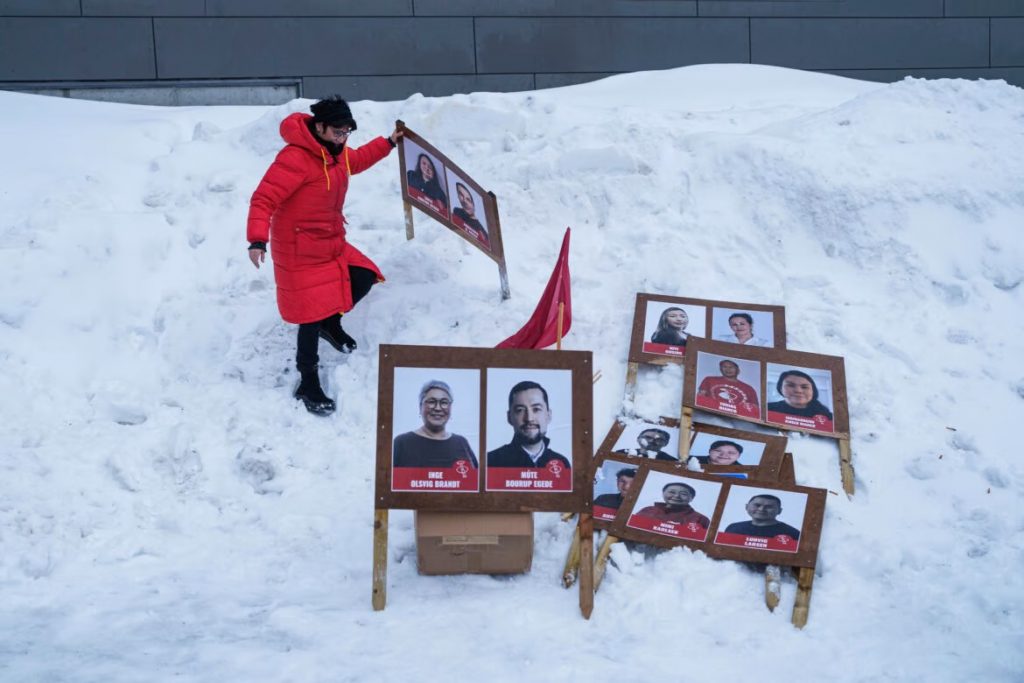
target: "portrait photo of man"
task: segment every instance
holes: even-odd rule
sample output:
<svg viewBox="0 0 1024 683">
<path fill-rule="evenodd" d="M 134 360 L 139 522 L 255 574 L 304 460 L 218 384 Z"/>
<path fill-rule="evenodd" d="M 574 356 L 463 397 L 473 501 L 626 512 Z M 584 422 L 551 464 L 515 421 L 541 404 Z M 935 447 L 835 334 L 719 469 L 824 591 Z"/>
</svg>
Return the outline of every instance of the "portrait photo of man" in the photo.
<svg viewBox="0 0 1024 683">
<path fill-rule="evenodd" d="M 755 387 L 760 385 L 760 366 L 757 362 L 724 357 L 702 352 L 698 354 L 697 371 L 698 384 L 695 402 L 698 407 L 738 416 L 759 419 L 761 414 L 759 391 Z M 740 379 L 741 373 L 745 377 L 749 376 L 754 385 Z M 717 374 L 710 369 L 717 365 Z"/>
<path fill-rule="evenodd" d="M 678 457 L 671 454 L 672 449 L 678 452 L 678 429 L 644 424 L 629 424 L 623 431 L 613 448 L 613 452 L 628 455 L 666 461 L 679 461 Z M 674 443 L 674 449 L 669 447 Z"/>
<path fill-rule="evenodd" d="M 455 198 L 452 205 L 451 220 L 462 232 L 483 247 L 489 249 L 490 243 L 484 201 L 480 194 L 464 179 L 449 169 L 448 174 L 449 196 Z"/>
<path fill-rule="evenodd" d="M 722 517 L 723 521 L 734 520 L 718 533 L 715 540 L 716 544 L 795 552 L 798 550 L 807 494 L 782 491 L 759 490 L 749 487 L 733 486 Z M 784 513 L 784 499 L 787 508 L 792 507 L 792 512 L 787 516 L 793 524 L 779 519 Z"/>
<path fill-rule="evenodd" d="M 505 368 L 489 368 L 488 373 L 488 450 L 486 460 L 488 490 L 572 490 L 571 452 L 562 452 L 553 441 L 553 434 L 557 432 L 558 442 L 571 447 L 571 372 L 560 370 L 513 370 Z M 500 443 L 502 429 L 498 420 L 499 413 L 503 419 L 506 442 Z M 553 404 L 557 401 L 563 407 L 557 410 Z M 509 385 L 509 379 L 514 376 L 518 380 Z M 507 395 L 500 390 L 508 386 Z"/>
<path fill-rule="evenodd" d="M 392 450 L 392 490 L 441 491 L 477 490 L 479 482 L 479 464 L 474 443 L 478 443 L 479 430 L 473 420 L 479 417 L 479 370 L 395 368 L 394 415 L 395 435 Z M 456 431 L 456 424 L 473 431 L 471 439 Z M 457 398 L 467 399 L 460 416 Z M 400 432 L 401 425 L 409 425 L 415 419 L 415 427 Z"/>
<path fill-rule="evenodd" d="M 593 512 L 596 519 L 610 520 L 615 518 L 615 513 L 621 506 L 634 481 L 637 471 L 636 467 L 625 465 L 619 462 L 608 460 L 601 469 L 602 476 L 600 481 L 595 481 L 595 487 L 593 505 Z M 611 492 L 606 491 L 608 481 L 614 481 L 615 491 Z"/>
</svg>

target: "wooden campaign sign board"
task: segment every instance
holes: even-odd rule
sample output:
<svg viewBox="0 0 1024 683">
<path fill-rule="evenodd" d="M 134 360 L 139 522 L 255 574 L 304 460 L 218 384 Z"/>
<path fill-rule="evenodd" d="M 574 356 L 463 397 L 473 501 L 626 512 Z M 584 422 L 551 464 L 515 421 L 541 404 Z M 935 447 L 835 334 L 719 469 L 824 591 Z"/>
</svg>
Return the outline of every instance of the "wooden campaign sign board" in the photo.
<svg viewBox="0 0 1024 683">
<path fill-rule="evenodd" d="M 683 412 L 690 407 L 776 428 L 813 434 L 849 441 L 849 422 L 844 359 L 839 357 L 780 349 L 746 347 L 694 338 L 688 346 L 683 387 Z"/>
<path fill-rule="evenodd" d="M 403 200 L 450 229 L 499 264 L 505 266 L 503 247 L 496 196 L 487 191 L 450 159 L 419 135 L 398 121 L 397 125 L 405 131 L 398 145 Z"/>
<path fill-rule="evenodd" d="M 609 529 L 609 534 L 617 538 L 667 548 L 683 546 L 701 550 L 711 557 L 749 562 L 798 567 L 814 567 L 817 557 L 827 492 L 821 489 L 764 481 L 736 481 L 688 471 L 677 465 L 649 460 L 638 461 L 636 475 Z"/>
<path fill-rule="evenodd" d="M 375 507 L 456 511 L 554 511 L 588 513 L 591 506 L 591 464 L 593 449 L 592 408 L 592 360 L 590 352 L 380 345 Z"/>
<path fill-rule="evenodd" d="M 786 343 L 785 310 L 783 306 L 731 302 L 643 293 L 637 293 L 628 362 L 660 365 L 683 364 L 690 339 L 699 338 L 715 339 L 739 348 L 760 347 L 783 349 Z"/>
<path fill-rule="evenodd" d="M 689 471 L 678 458 L 673 459 L 672 455 L 681 453 L 678 440 L 678 421 L 662 417 L 657 424 L 641 421 L 615 422 L 595 455 L 594 470 L 593 515 L 595 529 L 605 529 L 609 527 L 630 488 L 640 462 L 647 460 L 671 464 L 681 471 Z M 756 481 L 795 483 L 791 456 L 787 459 L 784 453 L 786 438 L 773 435 L 756 434 L 710 425 L 694 423 L 696 430 L 683 442 L 696 441 L 699 450 L 711 450 L 700 447 L 706 434 L 710 444 L 717 444 L 716 453 L 724 453 L 731 458 L 734 450 L 741 449 L 747 464 L 700 464 L 705 474 Z M 658 432 L 670 437 L 669 444 L 653 451 L 651 446 L 661 446 L 660 442 L 651 443 L 659 437 Z M 642 441 L 640 448 L 622 447 L 632 443 L 634 433 L 637 441 Z"/>
</svg>

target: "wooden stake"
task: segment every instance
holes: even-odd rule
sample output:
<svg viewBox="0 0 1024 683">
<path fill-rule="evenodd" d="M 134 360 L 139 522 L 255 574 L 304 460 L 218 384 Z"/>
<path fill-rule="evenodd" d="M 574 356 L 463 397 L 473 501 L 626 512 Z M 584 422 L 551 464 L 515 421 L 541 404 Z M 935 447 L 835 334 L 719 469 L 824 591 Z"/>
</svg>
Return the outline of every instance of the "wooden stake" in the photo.
<svg viewBox="0 0 1024 683">
<path fill-rule="evenodd" d="M 852 452 L 849 438 L 841 438 L 838 443 L 841 477 L 843 489 L 851 497 L 854 493 L 855 488 L 854 477 L 854 469 L 852 463 Z"/>
<path fill-rule="evenodd" d="M 404 208 L 405 222 L 407 241 L 414 239 L 414 227 L 412 206 L 409 202 L 405 201 L 403 203 Z"/>
<path fill-rule="evenodd" d="M 690 431 L 692 427 L 693 419 L 693 408 L 684 405 L 681 412 L 681 417 L 679 433 L 680 449 L 679 448 L 680 461 L 685 463 L 689 456 L 690 442 Z"/>
<path fill-rule="evenodd" d="M 372 603 L 374 611 L 380 611 L 385 608 L 386 600 L 387 564 L 388 509 L 376 509 L 374 519 L 372 590 Z"/>
<path fill-rule="evenodd" d="M 765 600 L 768 608 L 771 612 L 778 606 L 781 596 L 781 569 L 779 565 L 765 565 Z"/>
<path fill-rule="evenodd" d="M 578 527 L 579 547 L 579 582 L 580 586 L 579 600 L 581 612 L 585 619 L 590 619 L 593 609 L 595 588 L 594 581 L 593 522 L 591 514 L 581 513 L 579 517 Z"/>
<path fill-rule="evenodd" d="M 599 587 L 605 573 L 611 550 L 611 546 L 620 541 L 617 537 L 607 534 L 600 548 L 594 564 L 594 587 L 595 593 Z"/>
<path fill-rule="evenodd" d="M 814 567 L 810 568 L 799 568 L 797 575 L 797 580 L 798 586 L 792 616 L 792 622 L 794 626 L 801 629 L 806 625 L 808 618 L 812 587 L 814 576 Z"/>
<path fill-rule="evenodd" d="M 580 535 L 578 527 L 574 532 L 573 537 L 566 560 L 562 578 L 563 586 L 568 589 L 575 583 L 578 573 L 580 565 Z"/>
<path fill-rule="evenodd" d="M 561 345 L 563 333 L 564 302 L 559 302 L 556 337 L 556 350 L 561 350 Z"/>
</svg>

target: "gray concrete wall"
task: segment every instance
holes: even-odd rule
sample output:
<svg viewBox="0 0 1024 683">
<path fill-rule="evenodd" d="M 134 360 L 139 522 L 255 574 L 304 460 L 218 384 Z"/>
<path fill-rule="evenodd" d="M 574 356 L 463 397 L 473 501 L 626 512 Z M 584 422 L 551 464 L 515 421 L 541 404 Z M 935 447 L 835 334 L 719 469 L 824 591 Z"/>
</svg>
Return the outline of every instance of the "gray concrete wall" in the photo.
<svg viewBox="0 0 1024 683">
<path fill-rule="evenodd" d="M 350 99 L 401 99 L 418 92 L 429 96 L 485 90 L 514 91 L 573 84 L 617 73 L 707 63 L 759 63 L 833 73 L 884 82 L 908 76 L 1004 79 L 1024 87 L 1024 0 L 0 0 L 0 88 L 126 101 L 162 103 L 267 103 L 340 92 Z"/>
</svg>

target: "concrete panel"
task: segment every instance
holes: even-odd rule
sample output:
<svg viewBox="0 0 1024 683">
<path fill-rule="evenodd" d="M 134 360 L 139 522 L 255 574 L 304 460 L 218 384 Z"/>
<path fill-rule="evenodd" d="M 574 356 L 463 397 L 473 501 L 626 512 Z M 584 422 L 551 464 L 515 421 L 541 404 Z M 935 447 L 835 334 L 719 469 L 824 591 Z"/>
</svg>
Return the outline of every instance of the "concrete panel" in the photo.
<svg viewBox="0 0 1024 683">
<path fill-rule="evenodd" d="M 615 72 L 604 72 L 600 73 L 564 73 L 536 74 L 536 87 L 539 89 L 565 87 L 599 80 L 611 76 L 618 74 Z"/>
<path fill-rule="evenodd" d="M 279 17 L 340 16 L 412 16 L 412 0 L 206 0 L 206 16 L 239 16 L 258 17 L 275 16 Z"/>
<path fill-rule="evenodd" d="M 699 7 L 699 16 L 745 17 L 943 17 L 943 0 L 792 0 L 782 1 L 760 0 L 701 0 Z"/>
<path fill-rule="evenodd" d="M 430 97 L 445 96 L 460 93 L 485 92 L 517 92 L 535 89 L 533 74 L 505 74 L 501 75 L 436 75 L 414 76 L 364 77 L 357 76 L 313 77 L 304 79 L 303 97 L 320 98 L 336 93 L 351 101 L 365 100 L 384 101 L 403 100 L 417 93 Z"/>
<path fill-rule="evenodd" d="M 79 0 L 0 0 L 0 17 L 5 16 L 81 16 L 81 9 Z"/>
<path fill-rule="evenodd" d="M 86 86 L 73 83 L 44 83 L 0 84 L 0 90 L 10 90 L 32 94 L 74 98 L 79 99 L 164 106 L 233 105 L 274 105 L 287 102 L 299 96 L 299 83 L 274 82 L 224 81 L 216 83 L 194 81 L 167 83 L 151 81 L 125 83 L 118 81 L 104 83 L 91 82 Z"/>
<path fill-rule="evenodd" d="M 142 17 L 165 16 L 191 16 L 202 17 L 205 13 L 205 0 L 81 0 L 83 16 L 137 16 Z"/>
<path fill-rule="evenodd" d="M 861 80 L 885 82 L 893 82 L 901 80 L 906 77 L 937 79 L 942 78 L 1003 80 L 1012 85 L 1024 88 L 1024 67 L 1020 68 L 987 68 L 965 69 L 922 69 L 900 70 L 881 69 L 873 70 L 829 70 L 828 73 Z"/>
<path fill-rule="evenodd" d="M 1024 19 L 1016 18 L 993 18 L 991 22 L 991 66 L 1024 66 Z"/>
<path fill-rule="evenodd" d="M 698 3 L 694 0 L 415 0 L 415 15 L 420 16 L 531 17 L 552 16 L 604 17 L 617 16 L 696 16 Z"/>
<path fill-rule="evenodd" d="M 809 69 L 933 68 L 943 67 L 976 67 L 989 65 L 988 42 L 988 20 L 982 19 L 751 19 L 751 56 L 754 63 Z"/>
<path fill-rule="evenodd" d="M 749 55 L 747 20 L 731 19 L 669 18 L 661 19 L 567 19 L 559 18 L 517 19 L 485 18 L 476 20 L 477 61 L 479 73 L 550 72 L 579 72 L 630 71 L 676 67 L 690 64 L 713 62 L 747 62 Z"/>
<path fill-rule="evenodd" d="M 1024 16 L 1024 0 L 946 0 L 946 16 L 954 17 L 959 16 Z"/>
<path fill-rule="evenodd" d="M 234 19 L 154 19 L 160 78 L 330 76 L 342 71 L 355 75 L 388 75 L 398 73 L 474 73 L 472 18 L 321 19 L 303 18 L 284 19 L 238 18 Z"/>
<path fill-rule="evenodd" d="M 156 78 L 152 37 L 151 19 L 53 18 L 26 18 L 0 18 L 0 80 L 86 80 L 119 78 L 143 79 Z"/>
</svg>

